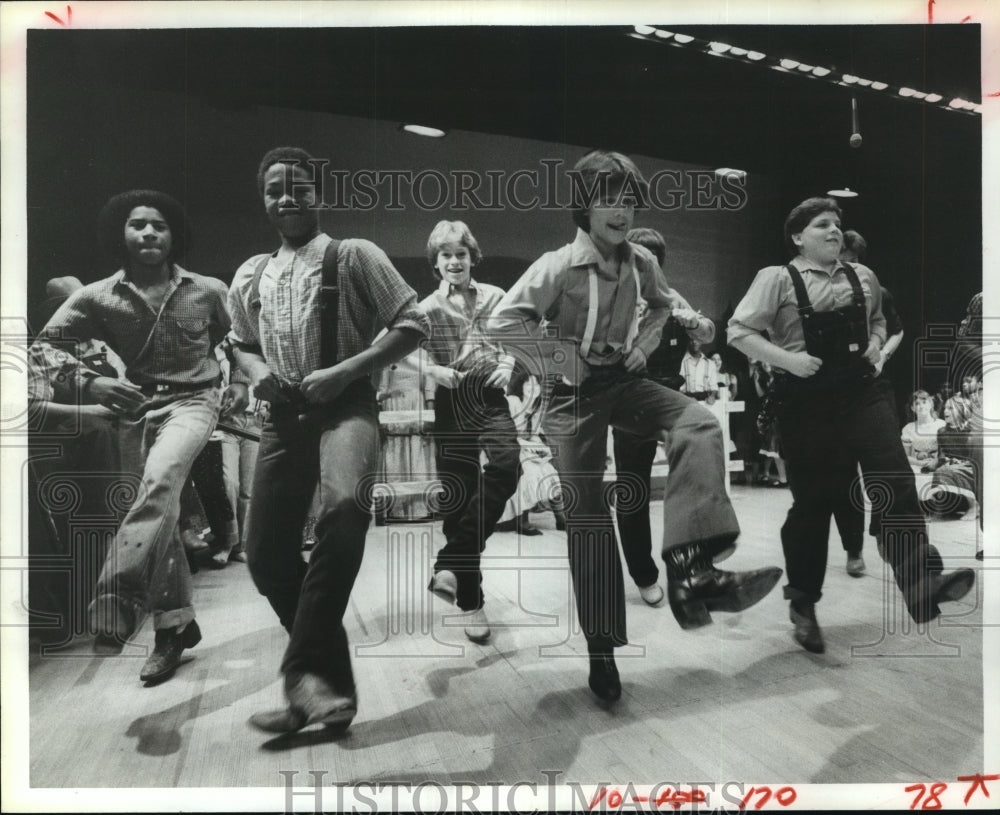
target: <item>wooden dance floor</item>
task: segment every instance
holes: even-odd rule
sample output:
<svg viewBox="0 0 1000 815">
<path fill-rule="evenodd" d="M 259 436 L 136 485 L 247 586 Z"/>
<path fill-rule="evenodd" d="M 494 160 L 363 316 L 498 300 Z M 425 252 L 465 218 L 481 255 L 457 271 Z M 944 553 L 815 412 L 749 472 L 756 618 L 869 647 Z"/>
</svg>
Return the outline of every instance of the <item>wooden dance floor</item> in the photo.
<svg viewBox="0 0 1000 815">
<path fill-rule="evenodd" d="M 682 632 L 666 606 L 648 608 L 626 576 L 630 646 L 617 652 L 624 696 L 610 711 L 602 708 L 588 689 L 584 639 L 576 629 L 563 533 L 555 531 L 551 514 L 533 516 L 546 533 L 535 538 L 500 532 L 491 538 L 484 560 L 486 609 L 495 633 L 484 647 L 466 641 L 457 612 L 426 592 L 433 555 L 441 543 L 440 523 L 371 527 L 363 566 L 346 617 L 359 693 L 359 714 L 347 735 L 333 739 L 320 727 L 273 739 L 247 725 L 250 714 L 282 704 L 278 666 L 287 637 L 241 563 L 195 575 L 195 601 L 204 638 L 167 683 L 145 689 L 137 675 L 154 635 L 148 620 L 121 657 L 96 657 L 84 638 L 55 654 L 30 657 L 30 785 L 37 788 L 280 787 L 286 783 L 280 770 L 325 771 L 324 784 L 349 784 L 363 781 L 513 784 L 522 781 L 635 783 L 756 780 L 805 784 L 935 781 L 984 772 L 982 585 L 924 631 L 912 626 L 870 537 L 866 541 L 867 576 L 854 580 L 844 572 L 844 554 L 833 530 L 824 599 L 816 609 L 827 643 L 826 655 L 811 656 L 794 643 L 780 585 L 759 605 L 739 615 L 717 614 L 713 625 L 695 632 Z M 785 489 L 734 487 L 733 496 L 743 529 L 740 550 L 723 566 L 738 569 L 783 563 L 778 532 L 791 498 Z M 933 521 L 930 533 L 950 568 L 975 565 L 975 521 Z M 662 526 L 662 509 L 654 507 L 654 532 Z"/>
</svg>

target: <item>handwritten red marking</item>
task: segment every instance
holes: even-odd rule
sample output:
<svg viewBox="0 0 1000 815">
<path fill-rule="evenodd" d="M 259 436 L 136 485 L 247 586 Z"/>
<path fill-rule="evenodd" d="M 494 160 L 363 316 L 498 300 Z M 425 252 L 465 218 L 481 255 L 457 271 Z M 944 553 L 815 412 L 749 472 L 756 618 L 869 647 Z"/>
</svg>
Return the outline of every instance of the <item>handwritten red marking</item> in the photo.
<svg viewBox="0 0 1000 815">
<path fill-rule="evenodd" d="M 965 23 L 972 19 L 972 15 L 967 15 L 967 16 L 963 18 L 960 22 L 961 23 Z"/>
<path fill-rule="evenodd" d="M 981 788 L 984 795 L 988 798 L 990 797 L 985 781 L 990 780 L 1000 780 L 1000 774 L 983 775 L 982 773 L 969 776 L 956 777 L 958 781 L 967 781 L 971 782 L 969 789 L 964 798 L 964 804 L 968 804 L 972 796 L 977 789 Z"/>
<path fill-rule="evenodd" d="M 609 790 L 602 786 L 588 804 L 588 809 L 593 810 L 604 800 L 606 800 L 606 806 L 612 809 L 620 809 L 624 803 L 630 806 L 645 803 L 653 803 L 655 807 L 669 806 L 676 810 L 685 804 L 698 803 L 707 803 L 707 798 L 704 790 L 685 791 L 668 788 L 660 792 L 655 801 L 644 795 L 630 795 L 630 802 L 625 802 L 623 794 L 617 789 Z"/>
<path fill-rule="evenodd" d="M 63 20 L 52 12 L 46 11 L 44 12 L 46 16 L 58 23 L 59 25 L 66 26 L 72 24 L 72 11 L 71 6 L 67 6 L 67 22 L 63 22 Z"/>
<path fill-rule="evenodd" d="M 933 7 L 935 3 L 935 0 L 928 0 L 928 23 L 933 23 Z"/>
<path fill-rule="evenodd" d="M 984 96 L 989 97 L 1000 97 L 1000 91 L 996 92 L 992 92 L 984 94 Z"/>
<path fill-rule="evenodd" d="M 773 795 L 781 806 L 788 806 L 795 801 L 797 797 L 797 793 L 793 787 L 789 786 L 785 786 L 772 793 L 771 787 L 760 787 L 762 788 L 751 787 L 743 799 L 740 805 L 740 811 L 745 810 L 750 799 L 755 793 L 760 796 L 753 809 L 759 809 L 763 808 Z"/>
<path fill-rule="evenodd" d="M 906 792 L 917 792 L 917 795 L 909 809 L 936 810 L 942 809 L 942 804 L 939 797 L 947 788 L 947 783 L 938 782 L 931 785 L 929 789 L 923 784 L 916 784 L 908 786 L 903 790 Z M 925 791 L 928 795 L 924 800 Z"/>
</svg>

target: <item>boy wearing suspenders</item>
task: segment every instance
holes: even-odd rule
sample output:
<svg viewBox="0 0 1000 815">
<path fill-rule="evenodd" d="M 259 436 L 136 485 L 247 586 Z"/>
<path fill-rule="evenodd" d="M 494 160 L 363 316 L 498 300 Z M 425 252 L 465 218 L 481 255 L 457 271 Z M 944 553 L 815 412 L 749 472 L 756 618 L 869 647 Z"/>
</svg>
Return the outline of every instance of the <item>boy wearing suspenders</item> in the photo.
<svg viewBox="0 0 1000 815">
<path fill-rule="evenodd" d="M 292 732 L 315 722 L 345 730 L 357 711 L 357 697 L 343 617 L 362 559 L 370 514 L 355 492 L 375 472 L 379 433 L 372 373 L 410 353 L 428 333 L 427 320 L 416 306 L 416 295 L 377 246 L 362 239 L 335 241 L 319 229 L 316 178 L 309 154 L 299 148 L 276 148 L 263 157 L 257 180 L 269 218 L 281 237 L 281 247 L 272 255 L 252 257 L 237 271 L 228 297 L 235 315 L 230 339 L 236 361 L 251 379 L 256 396 L 271 403 L 270 419 L 263 425 L 247 522 L 247 561 L 256 586 L 267 598 L 291 637 L 281 665 L 287 708 L 251 716 L 251 724 L 267 732 Z M 301 556 L 301 532 L 317 482 L 320 486 L 321 512 L 316 528 L 317 543 L 306 565 Z M 383 326 L 389 331 L 373 345 L 373 338 Z"/>
<path fill-rule="evenodd" d="M 725 489 L 726 465 L 720 425 L 706 407 L 641 375 L 648 355 L 656 348 L 674 298 L 651 253 L 626 241 L 637 205 L 647 198 L 647 184 L 632 160 L 618 153 L 593 151 L 576 163 L 573 218 L 579 229 L 574 242 L 536 261 L 497 305 L 489 326 L 508 354 L 519 356 L 517 337 L 533 337 L 544 320 L 552 340 L 539 340 L 537 353 L 522 338 L 520 353 L 535 358 L 526 364 L 550 383 L 542 427 L 560 474 L 566 508 L 569 558 L 579 621 L 588 645 L 591 690 L 608 704 L 620 698 L 621 686 L 612 649 L 627 643 L 623 575 L 603 486 L 608 425 L 647 438 L 670 431 L 669 472 L 664 501 L 663 557 L 666 563 L 668 600 L 676 619 L 685 630 L 711 623 L 710 611 L 739 611 L 756 603 L 771 590 L 782 574 L 778 567 L 737 573 L 716 570 L 712 562 L 733 553 L 740 528 Z M 648 306 L 640 320 L 640 297 Z"/>
</svg>

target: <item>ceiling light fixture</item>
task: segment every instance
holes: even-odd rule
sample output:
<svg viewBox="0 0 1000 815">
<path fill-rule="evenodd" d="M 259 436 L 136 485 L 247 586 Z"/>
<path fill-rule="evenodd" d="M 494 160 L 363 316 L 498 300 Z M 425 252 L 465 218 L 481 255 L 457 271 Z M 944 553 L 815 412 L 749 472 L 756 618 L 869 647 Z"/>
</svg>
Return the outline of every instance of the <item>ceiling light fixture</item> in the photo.
<svg viewBox="0 0 1000 815">
<path fill-rule="evenodd" d="M 859 194 L 847 187 L 842 188 L 844 189 L 838 189 L 828 190 L 827 194 L 834 197 L 845 198 L 853 198 L 858 197 Z"/>
<path fill-rule="evenodd" d="M 445 136 L 447 131 L 438 128 L 416 124 L 405 123 L 400 125 L 400 129 L 412 134 L 432 138 L 441 138 Z"/>
<path fill-rule="evenodd" d="M 629 36 L 647 41 L 659 40 L 668 41 L 670 45 L 679 46 L 694 43 L 697 49 L 711 56 L 735 59 L 745 58 L 753 62 L 762 62 L 769 68 L 786 73 L 795 73 L 844 87 L 856 86 L 878 92 L 889 90 L 898 98 L 910 101 L 931 104 L 943 102 L 944 97 L 940 94 L 919 91 L 909 87 L 896 87 L 882 81 L 876 81 L 837 71 L 836 67 L 807 64 L 791 58 L 768 57 L 765 53 L 735 46 L 721 41 L 700 39 L 691 35 L 674 32 L 649 25 L 634 25 L 626 31 Z M 967 115 L 981 115 L 984 111 L 982 105 L 958 97 L 942 105 L 942 109 L 965 113 Z M 432 134 L 439 137 L 445 133 Z"/>
</svg>

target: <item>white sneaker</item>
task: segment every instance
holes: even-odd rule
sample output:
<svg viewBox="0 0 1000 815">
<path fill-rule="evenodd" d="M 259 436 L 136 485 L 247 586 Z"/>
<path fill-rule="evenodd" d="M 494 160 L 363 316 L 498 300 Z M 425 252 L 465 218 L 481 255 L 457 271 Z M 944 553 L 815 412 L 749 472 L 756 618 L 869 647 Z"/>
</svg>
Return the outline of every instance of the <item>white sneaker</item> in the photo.
<svg viewBox="0 0 1000 815">
<path fill-rule="evenodd" d="M 646 587 L 640 587 L 639 591 L 642 598 L 648 605 L 655 606 L 663 600 L 664 596 L 664 592 L 662 588 L 657 582 Z"/>
<path fill-rule="evenodd" d="M 474 642 L 481 644 L 487 642 L 491 635 L 491 630 L 487 619 L 483 609 L 475 610 L 467 613 L 467 622 L 464 631 L 468 639 Z"/>
<path fill-rule="evenodd" d="M 429 588 L 431 592 L 446 602 L 453 605 L 455 604 L 457 596 L 457 579 L 455 574 L 448 570 L 443 570 L 436 573 L 432 579 Z"/>
</svg>

